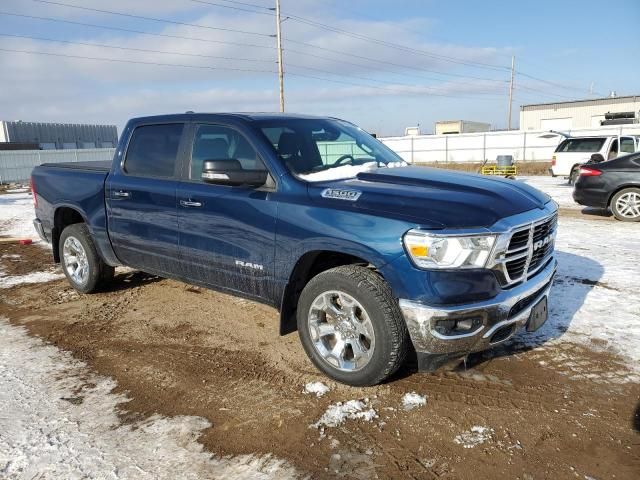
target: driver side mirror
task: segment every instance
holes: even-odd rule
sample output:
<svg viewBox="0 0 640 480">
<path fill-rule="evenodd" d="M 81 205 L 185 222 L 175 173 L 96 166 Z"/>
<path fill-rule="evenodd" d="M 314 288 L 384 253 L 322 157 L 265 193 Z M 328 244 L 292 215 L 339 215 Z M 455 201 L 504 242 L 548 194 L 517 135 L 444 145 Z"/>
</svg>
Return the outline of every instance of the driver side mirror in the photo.
<svg viewBox="0 0 640 480">
<path fill-rule="evenodd" d="M 597 163 L 604 162 L 605 160 L 602 154 L 596 153 L 597 154 L 592 154 L 588 163 Z"/>
<path fill-rule="evenodd" d="M 223 160 L 204 160 L 202 173 L 201 177 L 204 182 L 214 184 L 232 186 L 238 186 L 245 185 L 255 187 L 263 186 L 266 182 L 268 177 L 268 172 L 265 170 L 244 170 L 238 160 L 234 159 L 227 159 Z"/>
</svg>

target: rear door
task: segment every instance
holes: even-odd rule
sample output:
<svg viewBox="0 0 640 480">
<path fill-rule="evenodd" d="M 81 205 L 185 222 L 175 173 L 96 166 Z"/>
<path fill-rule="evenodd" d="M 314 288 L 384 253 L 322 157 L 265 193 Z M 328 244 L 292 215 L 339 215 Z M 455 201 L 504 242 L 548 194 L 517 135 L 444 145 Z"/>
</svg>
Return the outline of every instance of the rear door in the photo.
<svg viewBox="0 0 640 480">
<path fill-rule="evenodd" d="M 206 183 L 201 178 L 204 160 L 237 160 L 244 170 L 262 170 L 266 168 L 248 137 L 232 126 L 220 124 L 194 124 L 193 140 L 187 148 L 183 182 L 178 186 L 178 216 L 179 238 L 182 260 L 182 277 L 192 279 L 200 283 L 238 292 L 251 296 L 269 299 L 269 287 L 274 268 L 277 204 L 272 198 L 274 189 L 243 186 L 229 186 Z"/>
<path fill-rule="evenodd" d="M 179 166 L 178 158 L 183 150 L 182 141 L 185 123 L 164 123 L 138 126 L 134 129 L 123 160 L 110 176 L 107 192 L 108 220 L 110 238 L 117 257 L 125 264 L 139 269 L 171 275 L 179 271 L 178 223 L 176 201 L 176 191 L 178 186 Z"/>
</svg>

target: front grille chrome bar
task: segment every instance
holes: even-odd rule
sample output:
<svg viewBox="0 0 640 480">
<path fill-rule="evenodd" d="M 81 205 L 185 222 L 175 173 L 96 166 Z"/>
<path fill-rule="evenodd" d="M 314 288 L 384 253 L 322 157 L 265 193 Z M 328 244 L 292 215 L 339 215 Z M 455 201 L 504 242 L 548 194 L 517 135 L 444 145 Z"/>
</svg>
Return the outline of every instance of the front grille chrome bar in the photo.
<svg viewBox="0 0 640 480">
<path fill-rule="evenodd" d="M 494 253 L 493 269 L 496 273 L 503 287 L 511 287 L 524 282 L 543 268 L 553 255 L 555 238 L 557 227 L 557 212 L 553 214 L 532 222 L 527 225 L 521 225 L 511 231 L 501 235 L 500 245 Z"/>
</svg>

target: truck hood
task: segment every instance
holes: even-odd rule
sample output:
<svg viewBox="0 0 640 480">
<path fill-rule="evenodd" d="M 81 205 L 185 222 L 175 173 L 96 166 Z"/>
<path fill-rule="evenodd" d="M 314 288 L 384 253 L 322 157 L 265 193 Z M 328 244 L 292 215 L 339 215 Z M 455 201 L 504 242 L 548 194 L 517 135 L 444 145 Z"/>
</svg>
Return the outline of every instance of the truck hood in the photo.
<svg viewBox="0 0 640 480">
<path fill-rule="evenodd" d="M 537 208 L 543 209 L 550 197 L 527 184 L 517 181 L 432 168 L 411 166 L 398 168 L 382 168 L 360 173 L 352 179 L 310 183 L 308 189 L 311 199 L 330 208 L 348 209 L 411 221 L 426 228 L 458 228 L 489 227 L 500 219 Z"/>
</svg>

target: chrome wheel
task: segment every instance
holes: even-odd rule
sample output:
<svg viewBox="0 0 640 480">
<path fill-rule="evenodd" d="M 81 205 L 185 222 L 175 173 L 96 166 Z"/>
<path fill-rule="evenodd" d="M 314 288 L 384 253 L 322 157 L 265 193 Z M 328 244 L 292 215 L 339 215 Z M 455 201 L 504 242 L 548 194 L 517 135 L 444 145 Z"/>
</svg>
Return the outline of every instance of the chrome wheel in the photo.
<svg viewBox="0 0 640 480">
<path fill-rule="evenodd" d="M 341 291 L 327 291 L 316 297 L 311 306 L 308 315 L 308 326 L 311 340 L 314 348 L 323 359 L 333 367 L 343 371 L 353 372 L 361 369 L 369 363 L 375 347 L 375 335 L 372 322 L 366 311 L 358 301 L 351 296 Z"/>
<path fill-rule="evenodd" d="M 640 217 L 640 194 L 634 191 L 630 191 L 623 194 L 616 199 L 615 207 L 620 216 L 630 219 L 635 219 Z"/>
<path fill-rule="evenodd" d="M 71 279 L 78 285 L 83 285 L 88 281 L 89 275 L 89 264 L 84 247 L 77 238 L 70 236 L 64 241 L 63 248 L 63 256 L 64 268 Z"/>
</svg>

